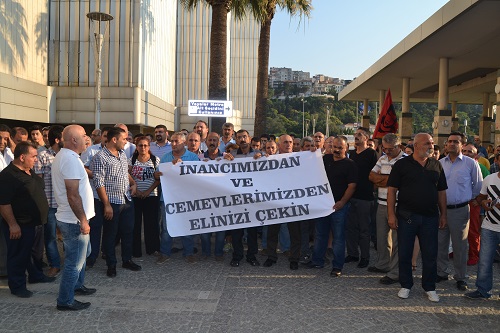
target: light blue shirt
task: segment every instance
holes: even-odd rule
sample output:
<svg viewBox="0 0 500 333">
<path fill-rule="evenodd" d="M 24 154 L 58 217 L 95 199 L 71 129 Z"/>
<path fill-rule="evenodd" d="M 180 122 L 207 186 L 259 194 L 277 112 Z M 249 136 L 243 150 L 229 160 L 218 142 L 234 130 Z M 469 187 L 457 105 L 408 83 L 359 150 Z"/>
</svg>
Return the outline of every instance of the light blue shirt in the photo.
<svg viewBox="0 0 500 333">
<path fill-rule="evenodd" d="M 447 205 L 455 205 L 467 202 L 479 195 L 483 180 L 481 172 L 477 162 L 473 159 L 460 153 L 453 163 L 448 155 L 440 160 L 439 160 L 444 170 L 448 186 L 446 191 L 447 201 Z"/>
<path fill-rule="evenodd" d="M 186 148 L 184 154 L 179 158 L 183 161 L 198 161 L 200 160 L 198 156 L 194 153 L 190 152 Z M 171 162 L 176 158 L 173 156 L 173 152 L 169 152 L 169 153 L 163 155 L 160 160 L 160 163 L 166 163 Z M 163 195 L 163 190 L 162 191 L 161 197 L 160 201 L 164 202 Z"/>
<path fill-rule="evenodd" d="M 161 159 L 164 155 L 171 152 L 172 150 L 171 144 L 170 142 L 166 142 L 166 144 L 162 146 L 158 145 L 158 143 L 156 142 L 152 142 L 150 145 L 150 150 L 152 154 Z"/>
</svg>

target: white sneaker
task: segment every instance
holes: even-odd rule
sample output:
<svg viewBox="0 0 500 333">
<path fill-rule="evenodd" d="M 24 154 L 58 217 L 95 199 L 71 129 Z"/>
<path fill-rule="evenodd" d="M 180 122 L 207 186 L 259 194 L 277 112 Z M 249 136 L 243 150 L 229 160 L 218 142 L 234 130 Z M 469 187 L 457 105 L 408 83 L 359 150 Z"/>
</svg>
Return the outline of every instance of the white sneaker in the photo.
<svg viewBox="0 0 500 333">
<path fill-rule="evenodd" d="M 402 299 L 406 299 L 408 298 L 410 293 L 410 289 L 405 288 L 401 288 L 399 292 L 398 293 L 398 297 Z"/>
<path fill-rule="evenodd" d="M 427 291 L 426 293 L 428 297 L 428 299 L 432 302 L 439 302 L 440 299 L 436 292 L 437 291 Z"/>
</svg>

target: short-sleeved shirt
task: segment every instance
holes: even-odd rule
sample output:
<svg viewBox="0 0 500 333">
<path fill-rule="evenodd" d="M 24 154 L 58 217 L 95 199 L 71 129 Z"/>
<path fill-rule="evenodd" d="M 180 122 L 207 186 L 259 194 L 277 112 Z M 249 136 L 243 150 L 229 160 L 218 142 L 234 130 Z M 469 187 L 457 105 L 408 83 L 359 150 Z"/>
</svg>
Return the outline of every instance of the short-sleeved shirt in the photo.
<svg viewBox="0 0 500 333">
<path fill-rule="evenodd" d="M 332 154 L 324 154 L 323 159 L 324 165 L 328 180 L 332 189 L 333 195 L 336 202 L 341 200 L 344 194 L 347 189 L 349 184 L 353 183 L 357 183 L 358 179 L 358 169 L 356 164 L 351 160 L 347 158 L 337 161 L 335 161 Z"/>
<path fill-rule="evenodd" d="M 128 167 L 128 163 L 127 158 L 123 150 L 118 151 L 118 157 L 112 154 L 106 146 L 102 150 L 95 155 L 90 164 L 90 169 L 93 174 L 93 180 L 95 188 L 98 189 L 104 187 L 110 203 L 117 204 L 125 204 L 126 200 L 131 201 L 132 199 L 129 192 L 130 190 Z"/>
<path fill-rule="evenodd" d="M 154 174 L 156 167 L 160 163 L 160 159 L 156 156 L 152 156 L 148 161 L 144 162 L 139 161 L 139 159 L 135 160 L 132 166 L 132 157 L 128 161 L 129 166 L 131 166 L 130 174 L 135 181 L 137 185 L 137 190 L 143 192 L 149 189 L 155 181 Z M 150 194 L 149 196 L 157 196 L 157 188 L 155 188 Z M 156 159 L 154 164 L 152 158 Z"/>
<path fill-rule="evenodd" d="M 480 194 L 487 195 L 489 200 L 500 199 L 500 178 L 498 177 L 498 173 L 493 173 L 485 178 L 483 181 L 481 190 Z M 485 217 L 482 223 L 482 228 L 497 232 L 500 232 L 500 209 L 493 206 L 493 209 L 486 212 Z"/>
<path fill-rule="evenodd" d="M 6 147 L 3 153 L 0 152 L 0 171 L 1 171 L 10 164 L 10 162 L 14 160 L 14 157 L 12 152 L 10 148 Z"/>
<path fill-rule="evenodd" d="M 184 154 L 179 158 L 183 161 L 199 161 L 199 159 L 197 155 L 185 149 L 185 150 Z M 171 152 L 166 154 L 160 159 L 160 163 L 164 163 L 171 162 L 176 158 L 173 156 L 173 152 Z M 162 193 L 160 201 L 164 201 Z M 163 191 L 165 190 L 164 188 Z"/>
<path fill-rule="evenodd" d="M 57 153 L 50 147 L 50 148 L 44 150 L 38 154 L 37 160 L 34 167 L 35 173 L 41 175 L 44 180 L 45 186 L 45 192 L 48 202 L 50 208 L 57 208 L 57 204 L 54 195 L 52 184 L 52 179 L 51 172 L 52 164 Z"/>
<path fill-rule="evenodd" d="M 78 220 L 69 204 L 65 180 L 79 180 L 78 191 L 82 201 L 82 205 L 87 219 L 88 220 L 95 216 L 94 204 L 92 190 L 87 173 L 82 162 L 77 153 L 69 149 L 62 148 L 54 159 L 52 166 L 52 184 L 54 191 L 54 195 L 58 205 L 56 216 L 57 220 L 61 222 L 76 224 Z"/>
<path fill-rule="evenodd" d="M 371 171 L 377 162 L 378 159 L 376 151 L 370 148 L 367 148 L 358 154 L 355 150 L 348 157 L 355 162 L 358 168 L 358 180 L 355 193 L 353 194 L 353 198 L 364 200 L 373 200 L 373 184 L 369 180 L 369 175 Z"/>
<path fill-rule="evenodd" d="M 234 144 L 237 142 L 233 139 L 231 139 L 226 143 L 224 143 L 222 136 L 219 140 L 219 148 L 218 146 L 219 151 L 225 152 L 226 146 L 230 144 Z"/>
<path fill-rule="evenodd" d="M 391 173 L 392 167 L 398 160 L 402 158 L 407 156 L 402 150 L 398 155 L 390 160 L 387 155 L 382 155 L 377 162 L 373 168 L 372 171 L 378 174 L 387 176 Z M 387 195 L 388 187 L 378 187 L 378 204 L 387 205 Z"/>
<path fill-rule="evenodd" d="M 398 189 L 398 207 L 424 216 L 435 216 L 439 214 L 438 205 L 438 191 L 444 191 L 448 188 L 444 171 L 440 163 L 436 159 L 428 158 L 424 166 L 414 159 L 412 155 L 395 162 L 389 177 L 387 185 Z"/>
<path fill-rule="evenodd" d="M 171 152 L 172 150 L 171 143 L 167 141 L 165 144 L 166 145 L 161 146 L 156 142 L 151 142 L 150 147 L 150 149 L 151 153 L 159 158 L 160 158 L 167 153 Z"/>
<path fill-rule="evenodd" d="M 2 189 L 0 192 L 0 205 L 11 205 L 16 222 L 20 225 L 36 225 L 45 224 L 47 221 L 49 207 L 44 190 L 44 180 L 36 174 L 34 170 L 30 170 L 31 175 L 20 169 L 11 162 L 0 174 L 0 182 Z"/>
</svg>

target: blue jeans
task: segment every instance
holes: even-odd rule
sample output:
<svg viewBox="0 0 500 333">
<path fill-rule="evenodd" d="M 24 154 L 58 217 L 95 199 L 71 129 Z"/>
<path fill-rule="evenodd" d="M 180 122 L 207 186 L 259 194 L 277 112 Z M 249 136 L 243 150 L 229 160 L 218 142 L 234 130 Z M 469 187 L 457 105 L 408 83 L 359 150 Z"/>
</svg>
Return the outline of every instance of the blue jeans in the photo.
<svg viewBox="0 0 500 333">
<path fill-rule="evenodd" d="M 478 290 L 483 296 L 488 298 L 491 297 L 491 292 L 493 285 L 493 263 L 497 247 L 500 242 L 500 232 L 496 232 L 491 230 L 482 228 L 481 231 L 479 260 L 477 278 L 476 282 L 476 286 Z"/>
<path fill-rule="evenodd" d="M 57 305 L 71 305 L 74 301 L 74 290 L 81 288 L 84 284 L 86 258 L 91 254 L 90 235 L 83 235 L 80 230 L 80 224 L 74 224 L 57 221 L 57 226 L 62 233 L 65 252 L 65 260 L 60 283 L 59 294 L 57 301 Z"/>
<path fill-rule="evenodd" d="M 58 208 L 49 208 L 47 223 L 44 226 L 44 236 L 46 252 L 47 257 L 50 267 L 60 268 L 60 256 L 58 251 L 56 231 L 57 221 L 55 214 Z"/>
<path fill-rule="evenodd" d="M 286 223 L 282 223 L 279 232 L 279 238 L 280 248 L 282 252 L 291 250 L 290 249 L 291 244 L 289 232 Z M 262 229 L 262 238 L 261 245 L 263 249 L 267 249 L 267 238 L 269 226 L 264 226 Z"/>
<path fill-rule="evenodd" d="M 112 220 L 103 220 L 103 251 L 106 255 L 106 262 L 108 267 L 116 266 L 117 261 L 116 257 L 115 246 L 117 235 L 120 235 L 121 243 L 121 255 L 123 263 L 131 260 L 132 256 L 133 231 L 134 227 L 134 210 L 133 203 L 127 200 L 125 204 L 111 204 L 113 211 L 113 216 Z"/>
<path fill-rule="evenodd" d="M 402 288 L 411 289 L 413 285 L 412 264 L 412 259 L 415 237 L 418 236 L 421 251 L 422 263 L 422 288 L 426 291 L 434 291 L 437 275 L 438 230 L 439 224 L 439 216 L 425 216 L 413 213 L 409 217 L 410 221 L 406 218 L 398 214 L 398 236 L 399 272 L 399 280 Z"/>
<path fill-rule="evenodd" d="M 223 256 L 223 252 L 225 237 L 225 231 L 218 231 L 220 232 L 215 232 L 215 246 L 214 255 L 217 256 Z M 205 233 L 200 235 L 202 248 L 202 254 L 205 256 L 210 256 L 211 254 L 211 239 L 212 233 Z"/>
<path fill-rule="evenodd" d="M 101 248 L 101 240 L 103 225 L 103 219 L 104 221 L 103 212 L 103 205 L 101 201 L 97 199 L 94 199 L 95 212 L 95 216 L 89 222 L 91 230 L 90 232 L 91 252 L 89 259 L 95 262 L 99 255 Z"/>
<path fill-rule="evenodd" d="M 166 216 L 165 205 L 163 201 L 160 201 L 161 230 L 160 241 L 160 252 L 165 255 L 171 256 L 171 252 L 173 243 L 173 238 L 169 234 L 167 228 L 167 221 Z M 183 248 L 183 256 L 188 256 L 194 254 L 194 243 L 193 236 L 185 236 L 181 237 Z"/>
<path fill-rule="evenodd" d="M 324 258 L 326 253 L 330 231 L 333 233 L 333 238 L 332 247 L 334 256 L 332 260 L 332 268 L 334 268 L 342 270 L 344 265 L 346 244 L 345 237 L 345 229 L 347 217 L 350 205 L 348 202 L 344 207 L 327 216 L 315 220 L 315 238 L 312 262 L 317 265 L 324 266 Z"/>
</svg>

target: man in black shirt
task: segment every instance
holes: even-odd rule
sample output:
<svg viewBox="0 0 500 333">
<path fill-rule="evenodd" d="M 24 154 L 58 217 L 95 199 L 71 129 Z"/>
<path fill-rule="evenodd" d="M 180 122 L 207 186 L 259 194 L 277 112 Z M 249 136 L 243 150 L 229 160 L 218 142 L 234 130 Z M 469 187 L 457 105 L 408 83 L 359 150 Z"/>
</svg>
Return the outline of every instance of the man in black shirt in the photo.
<svg viewBox="0 0 500 333">
<path fill-rule="evenodd" d="M 37 150 L 32 143 L 24 141 L 17 145 L 14 151 L 14 161 L 0 173 L 0 184 L 9 190 L 0 191 L 0 213 L 3 218 L 2 228 L 7 245 L 7 262 L 8 282 L 11 293 L 22 298 L 32 297 L 32 292 L 27 290 L 25 272 L 28 271 L 28 278 L 30 283 L 49 282 L 55 281 L 55 277 L 48 277 L 44 275 L 42 270 L 34 265 L 31 259 L 31 251 L 35 236 L 35 227 L 46 223 L 48 214 L 48 204 L 44 189 L 44 181 L 33 170 L 34 164 L 37 158 Z"/>
<path fill-rule="evenodd" d="M 374 203 L 373 190 L 373 185 L 369 180 L 369 175 L 378 159 L 376 151 L 366 145 L 369 138 L 369 131 L 365 128 L 361 127 L 357 129 L 355 136 L 355 151 L 351 153 L 349 157 L 354 161 L 358 168 L 358 180 L 355 193 L 352 197 L 350 211 L 349 210 L 346 232 L 347 257 L 345 259 L 345 263 L 359 261 L 358 268 L 364 268 L 368 266 L 369 262 L 370 233 L 371 213 L 372 207 Z M 358 258 L 361 254 L 361 259 Z"/>
<path fill-rule="evenodd" d="M 333 140 L 332 143 L 327 145 L 323 159 L 326 172 L 335 201 L 334 212 L 327 216 L 317 219 L 315 225 L 315 240 L 312 261 L 308 263 L 308 267 L 313 268 L 322 268 L 324 265 L 324 258 L 326 251 L 330 230 L 333 234 L 333 240 L 332 245 L 334 256 L 332 263 L 332 270 L 330 275 L 334 277 L 340 277 L 344 265 L 345 245 L 345 226 L 350 204 L 349 201 L 355 191 L 358 174 L 358 170 L 356 164 L 351 160 L 346 157 L 348 145 L 347 140 L 344 136 L 339 136 Z"/>
<path fill-rule="evenodd" d="M 447 222 L 446 197 L 447 184 L 442 166 L 436 159 L 430 158 L 433 154 L 433 141 L 431 135 L 424 133 L 415 135 L 414 144 L 414 154 L 398 161 L 394 165 L 388 180 L 388 194 L 387 198 L 388 220 L 389 226 L 393 229 L 397 229 L 398 233 L 399 268 L 399 280 L 402 288 L 397 295 L 403 299 L 408 298 L 413 282 L 411 261 L 413 252 L 415 236 L 418 236 L 421 250 L 423 268 L 422 277 L 422 286 L 431 302 L 438 302 L 439 298 L 435 290 L 437 271 L 438 228 L 444 228 Z M 396 193 L 398 189 L 398 208 L 396 213 Z"/>
</svg>

